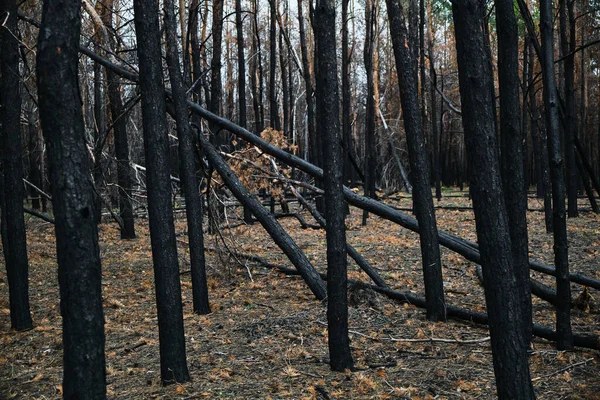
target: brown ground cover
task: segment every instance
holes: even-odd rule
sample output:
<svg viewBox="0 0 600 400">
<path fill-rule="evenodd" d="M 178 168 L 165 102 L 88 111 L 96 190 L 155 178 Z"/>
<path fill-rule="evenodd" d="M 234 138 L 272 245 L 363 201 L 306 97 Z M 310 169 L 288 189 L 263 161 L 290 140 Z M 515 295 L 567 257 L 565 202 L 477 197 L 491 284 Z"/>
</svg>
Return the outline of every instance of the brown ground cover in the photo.
<svg viewBox="0 0 600 400">
<path fill-rule="evenodd" d="M 353 356 L 359 371 L 333 374 L 326 363 L 328 358 L 325 306 L 314 299 L 302 279 L 262 267 L 240 256 L 231 257 L 226 250 L 263 257 L 274 264 L 291 265 L 258 224 L 223 230 L 222 235 L 205 235 L 212 314 L 203 317 L 192 313 L 190 277 L 183 272 L 182 281 L 188 360 L 192 382 L 162 387 L 160 381 L 157 326 L 150 245 L 146 219 L 138 219 L 138 240 L 119 241 L 116 224 L 107 220 L 100 229 L 105 317 L 108 396 L 115 399 L 156 399 L 232 398 L 243 399 L 486 399 L 495 397 L 495 386 L 487 328 L 455 319 L 443 324 L 426 322 L 424 311 L 354 287 L 350 288 L 350 321 Z M 2 258 L 0 269 L 0 399 L 52 399 L 61 397 L 62 361 L 61 324 L 53 226 L 29 217 L 27 223 L 30 261 L 31 301 L 35 330 L 18 334 L 10 330 L 6 276 Z M 360 225 L 361 211 L 353 208 L 347 223 L 349 242 L 375 266 L 393 288 L 423 296 L 418 236 L 381 218 L 371 217 L 367 228 Z M 539 399 L 600 399 L 600 352 L 581 348 L 558 353 L 550 342 L 535 338 L 532 345 L 530 362 L 534 388 Z M 600 216 L 585 211 L 580 218 L 568 220 L 571 270 L 600 279 Z M 444 278 L 448 304 L 485 312 L 484 293 L 475 276 L 475 265 L 443 249 Z M 325 232 L 301 228 L 296 218 L 279 220 L 319 270 L 325 271 Z M 529 212 L 530 252 L 533 259 L 552 264 L 552 236 L 545 233 L 542 212 Z M 592 288 L 590 301 L 573 311 L 574 332 L 600 335 L 600 295 Z M 437 210 L 439 228 L 475 241 L 473 211 Z M 553 308 L 534 297 L 534 321 L 550 326 L 554 324 Z M 181 271 L 189 269 L 185 219 L 177 219 Z M 469 206 L 467 197 L 447 197 L 436 205 Z M 354 263 L 350 263 L 350 279 L 368 280 Z M 410 199 L 399 197 L 385 201 L 400 207 L 410 207 Z M 535 277 L 551 285 L 552 278 L 534 273 Z M 583 292 L 579 285 L 572 284 L 575 299 Z M 541 208 L 541 202 L 530 198 L 530 207 Z M 228 210 L 229 221 L 236 222 L 234 210 Z M 304 219 L 312 223 L 309 215 L 303 212 Z"/>
</svg>

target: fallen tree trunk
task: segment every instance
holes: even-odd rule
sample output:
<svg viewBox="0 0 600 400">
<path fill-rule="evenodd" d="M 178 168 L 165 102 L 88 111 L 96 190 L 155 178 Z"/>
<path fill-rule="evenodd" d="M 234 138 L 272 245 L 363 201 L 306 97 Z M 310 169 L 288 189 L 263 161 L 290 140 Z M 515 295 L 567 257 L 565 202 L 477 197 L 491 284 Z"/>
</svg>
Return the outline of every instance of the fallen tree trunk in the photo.
<svg viewBox="0 0 600 400">
<path fill-rule="evenodd" d="M 266 153 L 271 155 L 289 165 L 298 168 L 312 176 L 318 178 L 323 178 L 323 170 L 312 164 L 269 143 L 260 137 L 226 119 L 216 115 L 188 99 L 188 105 L 193 113 L 220 127 L 229 131 L 244 140 L 258 147 Z M 418 222 L 415 218 L 411 217 L 375 200 L 358 195 L 348 188 L 344 186 L 344 195 L 347 202 L 359 208 L 366 210 L 415 232 L 419 232 Z M 476 263 L 480 264 L 480 258 L 478 246 L 459 237 L 440 231 L 439 236 L 439 243 L 443 246 L 460 254 L 467 259 Z M 111 62 L 107 59 L 81 46 L 80 51 L 102 65 L 113 70 L 125 78 L 134 81 L 138 80 L 138 74 L 128 70 Z M 577 273 L 569 273 L 570 281 L 600 290 L 600 281 Z M 530 267 L 536 271 L 554 276 L 556 272 L 555 268 L 535 261 L 530 261 Z M 26 16 L 24 19 L 32 22 Z"/>
<path fill-rule="evenodd" d="M 223 181 L 233 194 L 244 206 L 248 208 L 290 260 L 297 269 L 299 273 L 306 282 L 313 293 L 320 300 L 327 298 L 327 293 L 325 284 L 314 267 L 299 248 L 293 240 L 272 215 L 260 203 L 256 198 L 252 196 L 225 162 L 220 156 L 212 144 L 200 133 L 198 136 L 202 151 L 208 160 L 210 164 L 221 176 Z"/>
<path fill-rule="evenodd" d="M 402 303 L 407 303 L 422 308 L 426 307 L 425 299 L 411 294 L 360 282 L 361 281 L 348 280 L 348 284 L 359 285 L 385 295 L 389 298 L 396 300 Z M 447 305 L 447 316 L 462 320 L 469 321 L 480 324 L 488 325 L 488 317 L 486 313 L 478 312 L 469 310 L 455 306 Z M 574 346 L 592 349 L 600 350 L 600 337 L 593 335 L 587 335 L 573 334 Z M 239 255 L 254 261 L 269 269 L 275 269 L 287 275 L 299 275 L 296 270 L 280 265 L 270 263 L 260 257 L 254 256 Z M 539 324 L 533 324 L 533 334 L 538 337 L 553 341 L 557 339 L 556 331 Z M 327 278 L 326 274 L 321 274 L 322 278 L 326 280 Z"/>
</svg>

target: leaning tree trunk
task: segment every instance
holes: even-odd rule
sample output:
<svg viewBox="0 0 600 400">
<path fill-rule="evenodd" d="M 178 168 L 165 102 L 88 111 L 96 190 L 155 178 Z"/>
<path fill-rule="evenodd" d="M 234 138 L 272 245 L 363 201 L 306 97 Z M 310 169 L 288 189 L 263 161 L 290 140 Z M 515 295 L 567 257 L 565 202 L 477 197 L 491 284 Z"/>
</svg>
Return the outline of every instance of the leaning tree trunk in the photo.
<svg viewBox="0 0 600 400">
<path fill-rule="evenodd" d="M 328 343 L 330 355 L 330 368 L 335 371 L 342 371 L 353 368 L 353 361 L 350 350 L 350 342 L 348 334 L 347 272 L 345 213 L 343 190 L 342 157 L 340 142 L 339 115 L 339 100 L 337 76 L 335 0 L 318 0 L 315 11 L 315 32 L 317 43 L 317 57 L 316 61 L 319 65 L 316 84 L 317 104 L 317 126 L 322 135 L 324 148 L 328 149 L 328 156 L 324 158 L 324 174 L 327 253 L 327 295 Z"/>
<path fill-rule="evenodd" d="M 23 206 L 24 193 L 21 139 L 20 126 L 21 104 L 19 65 L 19 44 L 12 32 L 17 32 L 17 5 L 15 0 L 0 1 L 0 14 L 4 20 L 4 25 L 0 30 L 0 122 L 2 126 L 0 142 L 0 155 L 3 169 L 3 173 L 0 177 L 4 179 L 4 189 L 0 194 L 3 198 L 2 202 L 2 218 L 5 225 L 7 234 L 3 236 L 3 242 L 8 246 L 3 246 L 8 281 L 11 325 L 14 330 L 23 331 L 31 329 L 33 325 L 30 313 L 28 283 L 28 263 L 25 224 Z"/>
<path fill-rule="evenodd" d="M 184 382 L 190 380 L 187 367 L 179 270 L 172 206 L 169 161 L 169 144 L 166 121 L 166 111 L 164 87 L 161 61 L 161 48 L 158 16 L 159 14 L 158 3 L 152 0 L 134 0 L 134 19 L 136 32 L 140 74 L 139 79 L 142 98 L 141 102 L 147 177 L 148 211 L 155 281 L 159 334 L 161 369 L 161 378 L 163 383 Z"/>
<path fill-rule="evenodd" d="M 69 399 L 105 399 L 106 381 L 104 350 L 104 322 L 101 291 L 101 266 L 98 242 L 98 234 L 94 216 L 95 207 L 93 185 L 90 179 L 90 163 L 84 137 L 84 127 L 78 78 L 78 55 L 81 23 L 80 2 L 76 0 L 46 0 L 43 5 L 42 18 L 37 49 L 37 80 L 41 123 L 48 147 L 49 163 L 55 221 L 61 313 L 63 321 L 63 397 Z"/>
<path fill-rule="evenodd" d="M 498 41 L 498 65 L 500 108 L 500 125 L 502 173 L 502 182 L 508 220 L 513 260 L 512 266 L 517 282 L 518 291 L 514 294 L 522 304 L 523 315 L 524 339 L 528 344 L 531 337 L 532 316 L 531 311 L 531 293 L 529 281 L 530 277 L 528 257 L 527 210 L 527 186 L 525 182 L 523 143 L 526 136 L 521 127 L 519 89 L 520 91 L 519 66 L 518 29 L 513 0 L 495 0 Z"/>
<path fill-rule="evenodd" d="M 437 227 L 430 185 L 430 170 L 422 127 L 423 122 L 419 110 L 419 102 L 417 94 L 417 63 L 413 56 L 414 52 L 409 48 L 416 43 L 410 43 L 406 28 L 404 10 L 399 0 L 386 0 L 391 38 L 393 44 L 404 123 L 408 146 L 411 171 L 411 179 L 413 186 L 413 205 L 420 227 L 420 240 L 425 291 L 427 303 L 427 319 L 434 321 L 446 321 L 446 315 L 442 272 Z"/>
<path fill-rule="evenodd" d="M 553 43 L 553 13 L 552 0 L 540 0 L 540 16 L 542 51 L 542 76 L 544 87 L 544 100 L 546 125 L 552 187 L 553 211 L 553 225 L 557 294 L 560 302 L 556 309 L 556 327 L 558 339 L 557 345 L 558 349 L 570 349 L 573 345 L 570 317 L 570 307 L 571 293 L 569 280 L 568 247 L 565 208 L 565 183 L 563 173 L 563 160 L 561 156 L 561 148 L 559 130 L 558 96 L 555 77 Z"/>
<path fill-rule="evenodd" d="M 226 185 L 243 206 L 248 207 L 260 223 L 286 255 L 297 269 L 310 288 L 317 299 L 322 300 L 327 297 L 327 293 L 325 285 L 318 273 L 304 254 L 293 240 L 281 226 L 272 214 L 268 212 L 256 198 L 252 196 L 239 180 L 228 165 L 224 162 L 215 148 L 201 133 L 199 138 L 203 153 L 207 158 L 210 164 L 221 176 Z"/>
<path fill-rule="evenodd" d="M 527 355 L 527 344 L 523 332 L 528 329 L 523 323 L 525 311 L 523 302 L 515 295 L 518 289 L 516 278 L 511 266 L 513 262 L 509 226 L 501 183 L 494 110 L 494 99 L 490 88 L 492 84 L 492 74 L 489 55 L 485 47 L 483 32 L 483 3 L 479 0 L 455 0 L 453 4 L 453 9 L 460 88 L 467 153 L 471 178 L 471 189 L 484 277 L 486 305 L 488 310 L 493 360 L 499 399 L 530 399 L 534 397 L 529 371 Z"/>
<path fill-rule="evenodd" d="M 204 243 L 202 221 L 202 200 L 200 196 L 199 185 L 196 173 L 196 169 L 194 141 L 189 122 L 187 102 L 182 73 L 180 69 L 176 35 L 177 27 L 173 0 L 165 0 L 164 4 L 165 12 L 165 34 L 167 46 L 167 61 L 172 91 L 172 100 L 174 104 L 179 143 L 180 173 L 184 191 L 188 230 L 194 312 L 198 314 L 207 314 L 211 312 L 209 304 L 207 281 L 205 265 Z"/>
</svg>

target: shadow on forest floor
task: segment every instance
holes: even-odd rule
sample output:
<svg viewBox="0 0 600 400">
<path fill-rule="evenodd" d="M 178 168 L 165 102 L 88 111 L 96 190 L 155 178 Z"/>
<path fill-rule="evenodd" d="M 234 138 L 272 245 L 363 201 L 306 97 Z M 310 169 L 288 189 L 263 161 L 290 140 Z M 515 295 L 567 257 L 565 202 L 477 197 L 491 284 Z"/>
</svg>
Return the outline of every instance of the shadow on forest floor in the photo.
<svg viewBox="0 0 600 400">
<path fill-rule="evenodd" d="M 247 260 L 226 256 L 223 241 L 236 252 L 261 256 L 273 263 L 291 265 L 258 224 L 225 230 L 222 238 L 206 234 L 210 297 L 213 313 L 207 316 L 194 315 L 191 310 L 191 286 L 188 274 L 182 275 L 187 351 L 192 382 L 161 387 L 151 253 L 146 219 L 137 221 L 138 240 L 120 241 L 116 225 L 111 220 L 100 228 L 105 315 L 108 398 L 135 399 L 249 398 L 346 399 L 374 398 L 439 399 L 495 398 L 495 388 L 489 343 L 401 342 L 405 339 L 428 339 L 473 340 L 489 336 L 485 327 L 452 319 L 447 324 L 426 322 L 424 311 L 369 292 L 350 289 L 351 346 L 358 372 L 331 373 L 326 362 L 328 357 L 325 306 L 315 300 L 302 280 L 260 267 Z M 30 218 L 27 223 L 30 258 L 31 300 L 35 329 L 24 333 L 10 332 L 5 267 L 0 266 L 0 398 L 52 399 L 61 397 L 62 361 L 61 326 L 53 226 Z M 360 226 L 361 211 L 354 208 L 347 222 L 349 242 L 376 268 L 393 288 L 423 296 L 418 236 L 379 217 L 371 217 L 367 227 Z M 538 399 L 600 399 L 600 352 L 583 349 L 558 353 L 550 342 L 534 338 L 531 355 L 531 374 Z M 600 279 L 600 216 L 585 212 L 580 218 L 568 220 L 571 270 Z M 444 249 L 442 255 L 447 303 L 485 312 L 484 293 L 475 276 L 475 265 Z M 325 232 L 300 228 L 297 219 L 279 220 L 319 270 L 325 270 Z M 531 258 L 552 264 L 552 236 L 545 233 L 542 212 L 528 214 Z M 437 213 L 439 229 L 475 240 L 473 211 L 439 209 Z M 573 309 L 573 331 L 600 334 L 600 296 L 593 289 L 590 310 Z M 534 297 L 534 321 L 552 327 L 554 319 L 552 307 Z M 185 220 L 177 219 L 181 271 L 189 269 Z M 469 206 L 467 197 L 444 198 L 436 205 Z M 351 262 L 350 279 L 369 279 Z M 410 207 L 411 199 L 401 197 L 387 202 L 400 207 Z M 533 273 L 539 280 L 552 285 L 550 277 Z M 574 299 L 581 293 L 581 286 L 573 284 Z M 541 208 L 541 202 L 530 198 L 530 207 Z"/>
</svg>

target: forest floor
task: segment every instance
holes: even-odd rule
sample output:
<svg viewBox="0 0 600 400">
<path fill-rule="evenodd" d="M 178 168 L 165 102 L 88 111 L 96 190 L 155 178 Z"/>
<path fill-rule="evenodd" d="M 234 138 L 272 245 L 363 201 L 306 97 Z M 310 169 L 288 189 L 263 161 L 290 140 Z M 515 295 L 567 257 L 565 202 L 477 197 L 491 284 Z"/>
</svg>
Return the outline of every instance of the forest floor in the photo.
<svg viewBox="0 0 600 400">
<path fill-rule="evenodd" d="M 147 220 L 139 219 L 137 226 L 138 239 L 121 242 L 116 224 L 107 220 L 100 229 L 105 317 L 108 396 L 114 399 L 184 399 L 207 398 L 269 399 L 482 399 L 495 398 L 495 383 L 487 327 L 453 319 L 444 324 L 427 322 L 424 310 L 399 303 L 369 291 L 350 288 L 350 311 L 351 347 L 358 372 L 336 373 L 329 370 L 325 305 L 315 300 L 301 278 L 260 267 L 247 259 L 228 257 L 225 246 L 239 253 L 261 256 L 275 264 L 291 264 L 258 224 L 225 230 L 222 235 L 206 235 L 208 272 L 212 314 L 203 316 L 192 314 L 190 274 L 181 274 L 188 361 L 192 382 L 162 386 L 160 382 L 157 320 L 155 308 L 153 272 Z M 30 297 L 35 329 L 21 333 L 10 331 L 6 275 L 2 259 L 0 269 L 0 399 L 52 399 L 61 397 L 62 361 L 61 324 L 54 231 L 53 226 L 27 216 L 30 270 Z M 360 225 L 362 211 L 352 208 L 347 224 L 348 241 L 376 267 L 394 289 L 423 296 L 418 235 L 372 215 L 366 228 Z M 556 350 L 550 341 L 534 338 L 529 362 L 537 399 L 600 399 L 600 352 L 581 348 L 565 352 Z M 571 270 L 600 279 L 600 216 L 584 211 L 579 218 L 568 220 Z M 476 278 L 475 265 L 444 249 L 442 253 L 447 304 L 485 312 L 484 293 Z M 325 232 L 301 227 L 295 218 L 279 220 L 319 270 L 326 271 Z M 542 212 L 528 213 L 531 257 L 552 265 L 552 236 L 545 233 Z M 439 229 L 476 240 L 473 211 L 439 209 L 437 213 Z M 600 294 L 591 289 L 592 298 L 587 310 L 572 309 L 574 332 L 600 335 Z M 176 220 L 181 271 L 189 269 L 185 218 Z M 554 324 L 553 308 L 535 297 L 533 303 L 535 322 L 550 326 Z M 470 206 L 467 197 L 445 197 L 437 206 Z M 402 195 L 385 200 L 392 205 L 408 208 L 412 201 Z M 350 279 L 368 280 L 353 262 L 349 264 Z M 572 284 L 574 299 L 582 293 L 582 287 Z M 530 198 L 530 207 L 542 208 L 540 200 Z M 403 339 L 446 339 L 450 341 L 404 341 Z M 532 274 L 550 285 L 553 279 Z M 482 339 L 469 345 L 460 341 Z M 308 214 L 302 213 L 307 222 L 313 223 Z M 236 216 L 229 210 L 232 223 Z M 580 198 L 582 207 L 589 208 Z"/>
</svg>

